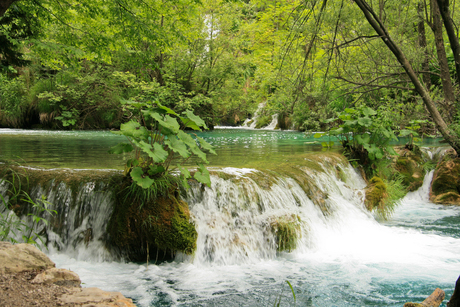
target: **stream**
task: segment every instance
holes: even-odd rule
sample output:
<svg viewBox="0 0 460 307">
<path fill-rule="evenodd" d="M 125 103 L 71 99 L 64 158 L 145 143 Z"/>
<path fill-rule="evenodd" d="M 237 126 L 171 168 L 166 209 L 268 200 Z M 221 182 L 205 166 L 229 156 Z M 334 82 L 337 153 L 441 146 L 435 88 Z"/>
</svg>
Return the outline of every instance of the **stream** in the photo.
<svg viewBox="0 0 460 307">
<path fill-rule="evenodd" d="M 421 302 L 438 287 L 446 291 L 446 303 L 452 294 L 455 282 L 460 274 L 460 207 L 436 205 L 428 201 L 429 187 L 433 173 L 429 173 L 420 189 L 405 196 L 389 221 L 379 221 L 365 209 L 363 202 L 365 182 L 349 164 L 334 160 L 337 155 L 323 153 L 321 146 L 311 144 L 311 140 L 296 132 L 219 130 L 203 134 L 206 140 L 216 146 L 218 155 L 210 158 L 212 188 L 188 190 L 187 200 L 198 234 L 197 249 L 193 256 L 178 254 L 173 262 L 128 263 L 116 261 L 107 253 L 98 238 L 102 237 L 110 211 L 110 197 L 100 192 L 96 184 L 84 183 L 73 200 L 65 186 L 46 192 L 56 206 L 68 206 L 66 232 L 49 234 L 49 255 L 58 267 L 69 269 L 79 274 L 84 287 L 98 287 L 107 291 L 119 291 L 140 306 L 272 306 L 281 299 L 280 306 L 401 306 L 408 301 Z M 108 132 L 60 132 L 45 134 L 21 130 L 0 129 L 0 155 L 10 159 L 19 153 L 26 164 L 34 167 L 92 169 L 122 169 L 123 157 L 106 155 L 107 148 L 122 140 Z M 299 224 L 297 248 L 290 252 L 278 252 L 270 226 L 273 221 L 284 217 L 294 217 Z M 314 204 L 296 180 L 283 170 L 294 166 L 323 193 L 326 211 Z M 78 240 L 81 230 L 92 228 L 94 239 L 88 244 Z M 74 218 L 70 202 L 84 206 L 87 215 Z M 320 161 L 321 172 L 301 165 L 312 160 Z M 286 280 L 293 286 L 296 302 Z M 336 175 L 337 164 L 343 175 Z"/>
</svg>

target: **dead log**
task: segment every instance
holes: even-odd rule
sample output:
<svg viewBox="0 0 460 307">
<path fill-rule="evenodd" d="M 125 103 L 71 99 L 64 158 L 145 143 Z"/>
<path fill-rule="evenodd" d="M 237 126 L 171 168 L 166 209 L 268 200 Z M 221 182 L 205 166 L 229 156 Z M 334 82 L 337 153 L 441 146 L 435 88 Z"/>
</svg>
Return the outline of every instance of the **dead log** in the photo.
<svg viewBox="0 0 460 307">
<path fill-rule="evenodd" d="M 442 289 L 436 288 L 432 294 L 428 297 L 421 303 L 414 303 L 410 302 L 404 304 L 404 307 L 437 307 L 441 304 L 445 297 L 445 293 Z"/>
<path fill-rule="evenodd" d="M 447 307 L 460 307 L 460 277 L 459 277 L 456 282 L 455 288 L 450 300 L 447 304 Z"/>
</svg>

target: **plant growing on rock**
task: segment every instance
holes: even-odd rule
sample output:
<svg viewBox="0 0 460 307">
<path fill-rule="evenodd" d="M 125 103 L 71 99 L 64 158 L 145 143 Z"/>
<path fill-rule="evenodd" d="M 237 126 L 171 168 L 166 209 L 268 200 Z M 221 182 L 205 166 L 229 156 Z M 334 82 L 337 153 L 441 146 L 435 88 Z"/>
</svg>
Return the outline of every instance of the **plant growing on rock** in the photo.
<svg viewBox="0 0 460 307">
<path fill-rule="evenodd" d="M 4 194 L 0 194 L 0 241 L 9 241 L 12 243 L 18 243 L 21 238 L 24 243 L 32 244 L 40 247 L 39 241 L 44 245 L 42 234 L 36 231 L 36 227 L 47 226 L 49 221 L 42 216 L 47 215 L 52 215 L 58 213 L 54 210 L 49 209 L 50 203 L 44 195 L 37 199 L 33 200 L 23 187 L 23 180 L 28 184 L 29 178 L 26 172 L 18 172 L 8 167 L 0 180 L 0 186 L 3 185 L 8 188 Z M 26 214 L 33 220 L 31 224 L 26 222 L 18 212 L 22 204 L 32 206 L 33 213 Z M 10 180 L 7 179 L 9 176 Z"/>
<path fill-rule="evenodd" d="M 183 184 L 188 187 L 187 180 L 192 177 L 203 184 L 210 186 L 210 176 L 203 163 L 208 163 L 204 150 L 215 154 L 213 147 L 203 139 L 195 135 L 195 137 L 183 130 L 188 129 L 201 131 L 201 128 L 208 129 L 204 121 L 190 111 L 183 112 L 182 116 L 157 102 L 145 102 L 123 101 L 126 110 L 134 114 L 134 118 L 120 126 L 120 130 L 112 133 L 127 136 L 129 143 L 120 143 L 111 149 L 111 153 L 119 154 L 127 152 L 134 152 L 134 157 L 128 160 L 126 164 L 125 173 L 129 175 L 136 184 L 144 189 L 148 189 L 154 185 L 156 179 L 163 177 L 176 168 L 180 171 Z M 199 161 L 197 170 L 193 175 L 182 165 L 193 158 Z"/>
<path fill-rule="evenodd" d="M 346 108 L 343 112 L 339 112 L 336 118 L 331 118 L 325 121 L 328 123 L 338 122 L 338 126 L 330 129 L 327 133 L 316 133 L 314 138 L 318 138 L 326 134 L 331 136 L 335 136 L 340 140 L 343 147 L 350 160 L 356 160 L 366 171 L 367 175 L 371 175 L 372 171 L 375 167 L 374 162 L 385 157 L 387 155 L 397 155 L 390 143 L 391 141 L 398 140 L 391 128 L 391 123 L 381 117 L 378 112 L 366 106 L 355 108 Z"/>
</svg>

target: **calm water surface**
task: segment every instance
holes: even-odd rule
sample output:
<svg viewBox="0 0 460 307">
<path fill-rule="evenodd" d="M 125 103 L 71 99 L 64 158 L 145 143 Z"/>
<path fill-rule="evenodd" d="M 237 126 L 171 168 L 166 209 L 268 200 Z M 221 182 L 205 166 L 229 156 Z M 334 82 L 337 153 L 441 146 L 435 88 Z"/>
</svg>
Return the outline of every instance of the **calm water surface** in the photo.
<svg viewBox="0 0 460 307">
<path fill-rule="evenodd" d="M 120 142 L 126 142 L 126 138 L 107 131 L 52 131 L 9 129 L 0 129 L 0 156 L 4 159 L 23 160 L 24 164 L 52 168 L 62 167 L 84 169 L 103 169 L 107 168 L 122 169 L 124 162 L 129 158 L 129 154 L 117 155 L 108 154 L 108 150 Z M 321 151 L 323 147 L 319 144 L 312 145 L 315 139 L 306 137 L 302 132 L 224 129 L 198 133 L 202 137 L 216 147 L 217 155 L 207 155 L 211 166 L 256 167 L 288 160 L 301 158 L 300 155 L 306 152 Z"/>
<path fill-rule="evenodd" d="M 11 129 L 0 129 L 0 156 L 4 159 L 14 159 L 29 165 L 50 168 L 105 169 L 122 169 L 125 161 L 130 158 L 130 154 L 116 155 L 108 154 L 108 150 L 120 142 L 126 142 L 126 138 L 107 131 L 55 131 Z M 321 152 L 323 149 L 319 142 L 329 140 L 327 137 L 316 139 L 301 132 L 293 131 L 282 131 L 235 129 L 217 129 L 209 132 L 201 132 L 197 134 L 215 146 L 217 155 L 208 154 L 209 166 L 269 168 L 287 162 L 304 159 L 304 154 L 314 152 Z M 427 145 L 439 145 L 438 140 L 428 140 Z M 340 146 L 336 146 L 331 150 L 340 150 Z"/>
</svg>

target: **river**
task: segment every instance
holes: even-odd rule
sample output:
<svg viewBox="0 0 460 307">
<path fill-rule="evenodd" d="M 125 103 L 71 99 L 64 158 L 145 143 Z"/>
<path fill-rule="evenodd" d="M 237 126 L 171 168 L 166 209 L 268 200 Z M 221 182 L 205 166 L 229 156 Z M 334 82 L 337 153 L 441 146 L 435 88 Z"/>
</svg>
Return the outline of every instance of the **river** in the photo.
<svg viewBox="0 0 460 307">
<path fill-rule="evenodd" d="M 350 165 L 340 165 L 345 175 L 339 178 L 326 163 L 332 157 L 322 153 L 320 145 L 312 145 L 298 132 L 279 133 L 271 131 L 227 131 L 206 134 L 207 140 L 217 147 L 218 156 L 211 158 L 211 167 L 216 173 L 223 172 L 230 176 L 212 176 L 212 186 L 203 191 L 191 190 L 187 199 L 198 234 L 197 249 L 193 257 L 178 255 L 175 261 L 156 264 L 115 262 L 107 259 L 100 244 L 68 246 L 58 249 L 51 243 L 48 253 L 57 266 L 75 271 L 79 274 L 85 287 L 96 286 L 108 291 L 119 291 L 131 298 L 140 306 L 272 306 L 281 298 L 281 306 L 400 306 L 409 301 L 422 302 L 437 286 L 445 291 L 449 299 L 460 272 L 460 207 L 436 205 L 429 202 L 428 195 L 432 173 L 426 176 L 424 184 L 418 191 L 408 194 L 400 203 L 391 219 L 385 222 L 378 220 L 363 207 L 363 189 L 366 184 Z M 324 159 L 323 173 L 304 169 L 305 173 L 327 197 L 328 215 L 313 203 L 294 179 L 273 171 L 288 165 L 301 165 L 303 160 Z M 291 252 L 278 252 L 268 228 L 271 219 L 291 215 L 298 217 L 300 225 L 300 237 L 296 249 Z M 21 150 L 7 149 L 23 156 L 25 163 L 37 166 L 52 167 L 95 168 L 93 157 L 83 152 L 75 153 L 86 158 L 70 162 L 63 152 L 78 143 L 73 139 L 69 145 L 56 145 L 62 152 L 52 159 L 39 158 L 39 151 L 29 157 Z M 97 151 L 105 157 L 105 148 L 116 144 L 120 139 L 113 139 L 110 133 L 103 132 L 100 140 L 96 134 L 92 151 Z M 122 168 L 122 160 L 103 158 L 97 168 Z M 91 142 L 85 135 L 93 132 L 70 133 L 70 138 L 80 139 L 83 147 Z M 21 131 L 20 137 L 38 148 L 38 144 Z M 0 135 L 2 154 L 6 156 L 4 146 L 7 134 Z M 268 187 L 255 178 L 270 178 L 271 183 Z M 296 296 L 296 303 L 286 280 L 292 285 Z M 98 198 L 89 201 L 95 208 L 99 206 Z M 5 146 L 11 148 L 20 141 L 10 141 L 12 145 Z M 108 218 L 101 213 L 96 215 L 101 219 Z M 94 218 L 92 227 L 99 223 Z"/>
</svg>

